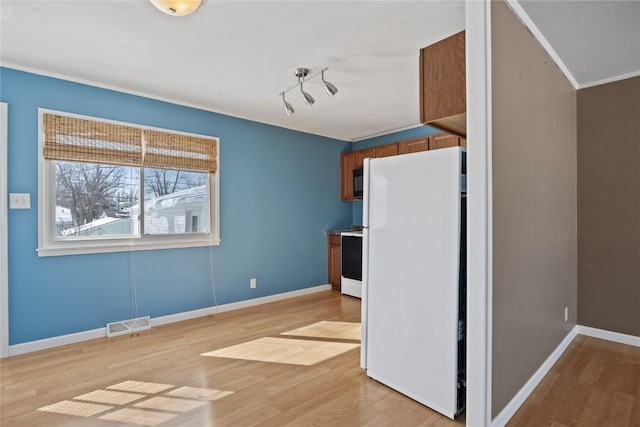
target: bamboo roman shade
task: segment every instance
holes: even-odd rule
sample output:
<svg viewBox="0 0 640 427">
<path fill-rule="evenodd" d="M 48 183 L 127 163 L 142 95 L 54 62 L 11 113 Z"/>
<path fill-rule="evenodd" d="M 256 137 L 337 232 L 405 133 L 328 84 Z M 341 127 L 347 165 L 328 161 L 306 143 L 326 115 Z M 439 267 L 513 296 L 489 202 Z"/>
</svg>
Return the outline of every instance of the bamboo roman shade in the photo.
<svg viewBox="0 0 640 427">
<path fill-rule="evenodd" d="M 81 118 L 45 113 L 43 117 L 44 127 L 44 157 L 48 160 L 56 160 L 147 167 L 215 173 L 217 168 L 217 141 L 213 139 L 153 130 L 142 129 L 121 124 L 108 123 Z"/>
<path fill-rule="evenodd" d="M 216 173 L 216 167 L 217 145 L 215 140 L 192 136 L 165 132 L 153 130 L 144 130 L 145 147 L 144 158 L 144 166 L 158 168 L 195 171 L 199 172 Z"/>
<path fill-rule="evenodd" d="M 48 160 L 58 160 L 136 166 L 142 166 L 142 130 L 137 128 L 123 125 L 45 113 L 44 118 L 44 157 Z"/>
</svg>

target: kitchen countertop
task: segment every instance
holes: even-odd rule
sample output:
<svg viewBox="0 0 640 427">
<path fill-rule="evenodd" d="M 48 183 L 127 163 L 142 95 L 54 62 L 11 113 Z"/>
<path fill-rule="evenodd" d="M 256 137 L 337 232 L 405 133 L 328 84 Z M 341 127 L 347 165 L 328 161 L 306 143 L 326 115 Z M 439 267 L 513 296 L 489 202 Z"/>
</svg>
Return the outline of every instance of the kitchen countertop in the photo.
<svg viewBox="0 0 640 427">
<path fill-rule="evenodd" d="M 357 232 L 362 231 L 362 226 L 352 226 L 351 229 L 337 230 L 330 230 L 326 231 L 327 236 L 328 235 L 340 235 L 345 232 Z"/>
</svg>

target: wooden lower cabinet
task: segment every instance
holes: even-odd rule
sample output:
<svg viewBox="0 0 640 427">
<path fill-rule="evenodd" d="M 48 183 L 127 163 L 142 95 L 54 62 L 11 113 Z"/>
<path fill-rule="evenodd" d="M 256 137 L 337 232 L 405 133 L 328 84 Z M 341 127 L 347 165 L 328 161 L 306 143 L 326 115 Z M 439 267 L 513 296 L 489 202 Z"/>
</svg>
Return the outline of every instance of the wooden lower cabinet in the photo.
<svg viewBox="0 0 640 427">
<path fill-rule="evenodd" d="M 341 236 L 334 234 L 327 234 L 328 260 L 328 281 L 332 286 L 333 289 L 340 291 L 341 289 Z"/>
</svg>

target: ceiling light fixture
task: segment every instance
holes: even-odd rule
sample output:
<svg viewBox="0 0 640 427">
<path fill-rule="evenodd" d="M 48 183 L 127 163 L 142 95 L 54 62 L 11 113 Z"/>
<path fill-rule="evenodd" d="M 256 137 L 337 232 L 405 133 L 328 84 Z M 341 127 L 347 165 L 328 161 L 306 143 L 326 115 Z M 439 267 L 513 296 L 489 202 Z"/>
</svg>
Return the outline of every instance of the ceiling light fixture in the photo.
<svg viewBox="0 0 640 427">
<path fill-rule="evenodd" d="M 321 73 L 321 78 L 324 85 L 324 87 L 327 93 L 330 97 L 334 96 L 338 91 L 338 90 L 335 85 L 329 82 L 325 81 L 324 76 L 324 71 L 326 70 L 322 70 Z"/>
<path fill-rule="evenodd" d="M 315 103 L 315 99 L 308 93 L 303 90 L 302 82 L 300 82 L 300 89 L 303 96 L 304 103 L 309 106 L 311 106 Z"/>
<path fill-rule="evenodd" d="M 314 105 L 315 100 L 313 96 L 303 90 L 303 83 L 304 83 L 321 74 L 321 77 L 325 90 L 330 97 L 335 95 L 338 91 L 337 87 L 324 79 L 324 72 L 329 68 L 325 68 L 314 74 L 309 75 L 311 70 L 307 68 L 297 68 L 294 70 L 294 74 L 298 79 L 298 83 L 295 85 L 285 90 L 279 94 L 283 98 L 284 109 L 288 116 L 291 116 L 295 111 L 292 105 L 286 101 L 284 95 L 288 92 L 298 87 L 299 87 L 302 94 L 304 103 L 309 106 Z"/>
<path fill-rule="evenodd" d="M 285 100 L 284 93 L 282 93 L 282 97 L 285 111 L 288 116 L 291 116 L 293 113 L 294 115 L 295 110 L 291 104 Z"/>
<path fill-rule="evenodd" d="M 190 14 L 197 10 L 201 5 L 203 0 L 150 0 L 151 3 L 158 9 L 167 14 L 174 16 L 185 16 Z"/>
</svg>

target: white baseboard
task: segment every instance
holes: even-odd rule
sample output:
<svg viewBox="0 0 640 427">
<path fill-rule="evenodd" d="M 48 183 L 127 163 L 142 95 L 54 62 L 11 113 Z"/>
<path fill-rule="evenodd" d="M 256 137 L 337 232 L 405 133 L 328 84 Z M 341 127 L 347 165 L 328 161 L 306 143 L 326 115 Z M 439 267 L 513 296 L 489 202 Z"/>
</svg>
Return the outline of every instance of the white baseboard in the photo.
<svg viewBox="0 0 640 427">
<path fill-rule="evenodd" d="M 214 314 L 268 303 L 324 291 L 331 290 L 331 285 L 327 284 L 313 287 L 238 302 L 180 313 L 153 318 L 151 320 L 152 327 L 210 315 Z M 12 356 L 90 340 L 100 338 L 106 337 L 106 327 L 60 336 L 18 344 L 10 345 L 8 349 L 8 355 Z"/>
<path fill-rule="evenodd" d="M 211 315 L 215 314 L 254 306 L 305 295 L 332 289 L 331 285 L 327 284 L 304 289 L 282 293 L 263 297 L 226 304 L 218 306 L 214 306 L 196 310 L 153 318 L 151 320 L 152 327 Z"/>
<path fill-rule="evenodd" d="M 56 347 L 90 340 L 98 338 L 106 337 L 106 327 L 60 336 L 8 346 L 9 348 L 9 356 L 13 356 L 17 355 Z"/>
<path fill-rule="evenodd" d="M 575 326 L 567 335 L 553 352 L 514 397 L 500 413 L 491 423 L 492 427 L 503 427 L 511 418 L 556 362 L 564 352 L 569 345 L 578 334 L 578 326 Z"/>
<path fill-rule="evenodd" d="M 226 304 L 217 307 L 217 312 L 220 313 L 254 306 L 282 300 L 296 297 L 315 293 L 330 290 L 333 288 L 330 284 L 326 284 L 313 287 L 263 297 Z"/>
<path fill-rule="evenodd" d="M 629 345 L 633 346 L 640 347 L 640 337 L 636 336 L 619 333 L 595 328 L 585 326 L 577 325 L 578 333 L 582 335 L 606 340 Z"/>
<path fill-rule="evenodd" d="M 178 313 L 174 314 L 151 318 L 151 328 L 163 325 L 178 322 L 191 319 L 213 315 L 217 313 L 216 306 L 212 306 L 201 309 Z"/>
<path fill-rule="evenodd" d="M 640 347 L 640 337 L 584 326 L 577 324 L 556 349 L 503 410 L 492 422 L 492 427 L 502 427 L 507 423 L 539 383 L 553 365 L 560 357 L 577 334 L 606 340 L 623 344 Z"/>
</svg>

